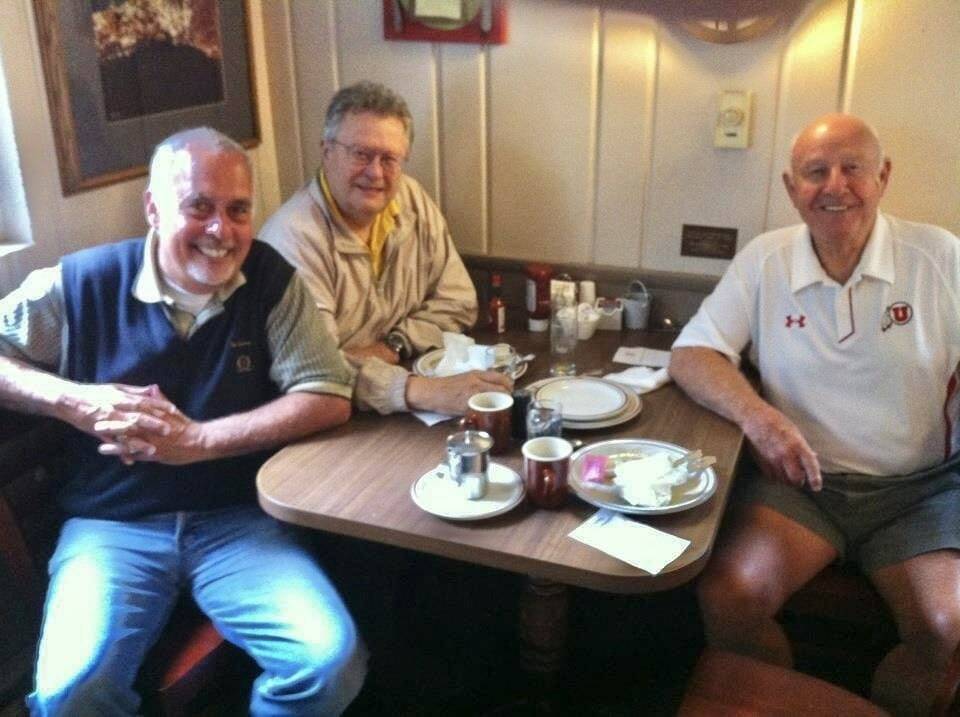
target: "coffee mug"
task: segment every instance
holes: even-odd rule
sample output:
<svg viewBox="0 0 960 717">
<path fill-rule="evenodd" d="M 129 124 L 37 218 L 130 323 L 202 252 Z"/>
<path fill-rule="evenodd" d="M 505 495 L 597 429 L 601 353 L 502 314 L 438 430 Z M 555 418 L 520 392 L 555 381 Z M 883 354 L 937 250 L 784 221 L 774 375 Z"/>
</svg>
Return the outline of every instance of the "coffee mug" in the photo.
<svg viewBox="0 0 960 717">
<path fill-rule="evenodd" d="M 566 501 L 568 476 L 573 445 L 568 441 L 561 438 L 546 436 L 527 440 L 522 447 L 523 461 L 523 475 L 527 496 L 534 505 L 544 508 L 559 508 Z"/>
<path fill-rule="evenodd" d="M 497 454 L 503 453 L 510 448 L 511 426 L 511 418 L 513 403 L 513 399 L 510 394 L 492 391 L 475 394 L 468 399 L 468 409 L 465 416 L 460 420 L 460 429 L 473 429 L 488 433 L 493 439 L 493 446 L 490 453 Z"/>
<path fill-rule="evenodd" d="M 466 430 L 448 435 L 446 441 L 446 462 L 450 479 L 458 485 L 467 499 L 474 500 L 481 498 L 485 495 L 488 483 L 487 474 L 489 463 L 489 454 L 493 441 L 490 435 L 481 431 Z"/>
</svg>

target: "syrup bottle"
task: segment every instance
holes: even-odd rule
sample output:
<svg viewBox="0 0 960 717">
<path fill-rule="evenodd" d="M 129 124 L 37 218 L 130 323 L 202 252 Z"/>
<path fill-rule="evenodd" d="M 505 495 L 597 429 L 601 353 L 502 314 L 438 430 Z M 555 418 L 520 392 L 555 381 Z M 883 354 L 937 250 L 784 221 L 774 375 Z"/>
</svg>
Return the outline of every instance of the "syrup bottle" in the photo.
<svg viewBox="0 0 960 717">
<path fill-rule="evenodd" d="M 494 272 L 491 277 L 491 296 L 489 302 L 487 324 L 490 329 L 494 330 L 499 334 L 506 332 L 506 305 L 502 297 L 502 277 L 500 273 Z"/>
</svg>

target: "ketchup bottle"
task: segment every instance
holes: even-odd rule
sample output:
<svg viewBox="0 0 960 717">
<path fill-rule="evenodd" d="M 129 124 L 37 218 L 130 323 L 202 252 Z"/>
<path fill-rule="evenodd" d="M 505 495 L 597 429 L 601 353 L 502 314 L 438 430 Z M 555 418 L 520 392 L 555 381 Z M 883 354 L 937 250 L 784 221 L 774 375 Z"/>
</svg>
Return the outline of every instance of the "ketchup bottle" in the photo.
<svg viewBox="0 0 960 717">
<path fill-rule="evenodd" d="M 526 277 L 526 305 L 528 312 L 528 330 L 536 332 L 543 332 L 549 330 L 551 307 L 550 282 L 553 271 L 551 265 L 540 263 L 527 264 L 524 270 Z"/>
</svg>

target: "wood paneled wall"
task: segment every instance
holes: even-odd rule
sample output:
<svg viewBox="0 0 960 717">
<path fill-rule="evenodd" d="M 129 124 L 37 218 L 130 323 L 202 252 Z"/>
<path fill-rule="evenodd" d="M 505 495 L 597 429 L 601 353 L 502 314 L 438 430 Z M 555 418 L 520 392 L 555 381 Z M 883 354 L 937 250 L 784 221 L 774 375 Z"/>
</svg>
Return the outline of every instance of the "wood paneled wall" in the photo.
<svg viewBox="0 0 960 717">
<path fill-rule="evenodd" d="M 575 0 L 512 0 L 508 7 L 509 41 L 497 47 L 384 41 L 379 0 L 293 1 L 290 6 L 303 155 L 302 177 L 310 175 L 318 160 L 323 105 L 338 87 L 363 78 L 379 79 L 404 94 L 411 106 L 418 132 L 409 169 L 439 199 L 463 253 L 518 259 L 551 258 L 557 261 L 717 276 L 726 268 L 727 261 L 680 256 L 680 234 L 683 223 L 736 227 L 739 247 L 764 230 L 798 221 L 780 180 L 792 136 L 816 115 L 841 108 L 860 113 L 877 127 L 896 166 L 887 208 L 906 217 L 941 224 L 960 233 L 958 138 L 960 120 L 960 4 L 955 0 L 817 0 L 805 3 L 775 31 L 761 38 L 733 45 L 715 45 L 690 37 L 652 3 Z M 718 96 L 723 89 L 744 89 L 754 95 L 753 138 L 748 150 L 715 149 L 712 143 Z"/>
</svg>

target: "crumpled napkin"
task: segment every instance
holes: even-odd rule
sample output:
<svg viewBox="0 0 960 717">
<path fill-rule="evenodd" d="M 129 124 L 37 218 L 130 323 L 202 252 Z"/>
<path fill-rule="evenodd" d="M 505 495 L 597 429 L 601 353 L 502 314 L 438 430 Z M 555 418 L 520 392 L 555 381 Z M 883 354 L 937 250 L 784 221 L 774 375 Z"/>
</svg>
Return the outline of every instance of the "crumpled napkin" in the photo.
<svg viewBox="0 0 960 717">
<path fill-rule="evenodd" d="M 632 388 L 639 394 L 650 392 L 668 383 L 671 379 L 666 368 L 654 369 L 643 366 L 634 366 L 623 371 L 607 374 L 604 378 Z"/>
<path fill-rule="evenodd" d="M 622 498 L 633 505 L 657 507 L 667 505 L 671 502 L 673 487 L 684 483 L 687 479 L 686 465 L 674 467 L 668 454 L 660 453 L 618 464 L 615 468 L 613 483 L 619 487 Z"/>
<path fill-rule="evenodd" d="M 494 346 L 477 345 L 473 339 L 465 335 L 452 332 L 443 332 L 444 355 L 436 367 L 433 375 L 437 377 L 443 377 L 455 375 L 476 369 L 486 370 L 494 366 L 496 359 L 496 354 Z"/>
</svg>

